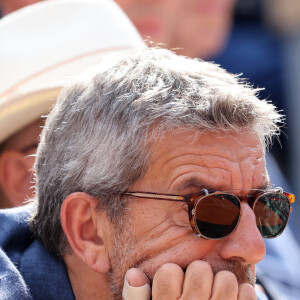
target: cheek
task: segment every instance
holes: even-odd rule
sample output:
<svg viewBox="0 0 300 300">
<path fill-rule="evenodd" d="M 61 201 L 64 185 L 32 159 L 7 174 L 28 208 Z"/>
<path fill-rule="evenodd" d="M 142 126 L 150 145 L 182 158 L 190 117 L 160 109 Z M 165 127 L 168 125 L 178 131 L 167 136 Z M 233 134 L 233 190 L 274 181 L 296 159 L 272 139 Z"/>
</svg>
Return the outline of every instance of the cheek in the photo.
<svg viewBox="0 0 300 300">
<path fill-rule="evenodd" d="M 200 260 L 208 260 L 212 256 L 216 256 L 215 249 L 215 242 L 206 240 L 196 237 L 192 234 L 187 234 L 184 238 L 180 237 L 177 241 L 176 239 L 176 235 L 173 236 L 173 241 L 170 243 L 161 241 L 160 245 L 157 247 L 151 247 L 154 245 L 147 245 L 150 247 L 145 250 L 146 246 L 144 244 L 144 253 L 148 253 L 140 267 L 140 268 L 149 275 L 151 279 L 159 267 L 166 263 L 173 263 L 179 265 L 184 271 L 193 261 Z M 170 236 L 165 239 L 170 241 Z"/>
<path fill-rule="evenodd" d="M 185 269 L 192 261 L 201 259 L 214 252 L 216 242 L 205 240 L 195 236 L 190 226 L 187 213 L 185 209 L 181 207 L 180 210 L 171 214 L 165 213 L 161 210 L 159 215 L 157 215 L 155 210 L 149 215 L 144 214 L 144 225 L 135 225 L 136 231 L 136 248 L 142 261 L 143 261 L 141 268 L 145 271 L 150 274 L 156 270 L 160 266 L 165 263 L 176 263 Z"/>
<path fill-rule="evenodd" d="M 151 201 L 136 203 L 130 210 L 130 218 L 135 229 L 135 233 L 138 240 L 147 244 L 150 240 L 152 244 L 157 242 L 158 244 L 163 241 L 168 244 L 172 244 L 175 241 L 183 238 L 187 235 L 191 234 L 192 230 L 189 221 L 186 203 L 176 203 L 175 205 L 171 202 L 149 200 Z"/>
</svg>

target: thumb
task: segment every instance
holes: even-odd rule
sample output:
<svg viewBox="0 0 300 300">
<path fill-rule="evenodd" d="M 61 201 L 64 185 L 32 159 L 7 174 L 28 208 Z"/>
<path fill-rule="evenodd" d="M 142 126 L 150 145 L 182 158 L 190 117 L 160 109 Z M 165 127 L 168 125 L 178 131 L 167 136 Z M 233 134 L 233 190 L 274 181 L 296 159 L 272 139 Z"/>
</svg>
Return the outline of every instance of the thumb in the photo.
<svg viewBox="0 0 300 300">
<path fill-rule="evenodd" d="M 151 290 L 148 278 L 147 277 L 143 272 L 138 269 L 134 268 L 127 270 L 124 280 L 124 283 L 122 295 L 124 300 L 150 300 L 151 294 Z"/>
</svg>

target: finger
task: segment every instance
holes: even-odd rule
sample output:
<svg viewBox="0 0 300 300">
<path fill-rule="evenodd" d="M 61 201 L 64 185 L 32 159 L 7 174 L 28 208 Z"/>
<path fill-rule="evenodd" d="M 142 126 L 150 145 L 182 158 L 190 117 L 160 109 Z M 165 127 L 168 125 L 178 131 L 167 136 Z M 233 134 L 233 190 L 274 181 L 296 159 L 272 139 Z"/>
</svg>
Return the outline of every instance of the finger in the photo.
<svg viewBox="0 0 300 300">
<path fill-rule="evenodd" d="M 129 285 L 133 287 L 140 287 L 146 285 L 144 284 L 149 284 L 149 281 L 146 275 L 139 269 L 135 268 L 132 268 L 127 271 L 125 276 Z"/>
<path fill-rule="evenodd" d="M 214 278 L 213 277 L 213 273 L 211 267 L 207 262 L 201 261 L 193 261 L 188 267 L 185 273 L 185 277 L 184 281 L 182 297 L 181 299 L 198 299 L 205 300 L 210 299 L 213 282 Z"/>
<path fill-rule="evenodd" d="M 239 300 L 256 300 L 257 298 L 255 290 L 253 286 L 247 283 L 244 283 L 239 286 L 238 299 Z"/>
<path fill-rule="evenodd" d="M 159 300 L 163 299 L 166 300 L 170 300 L 179 299 L 182 293 L 182 288 L 184 277 L 184 273 L 180 266 L 170 263 L 168 263 L 161 266 L 157 271 L 154 276 L 152 286 L 152 300 Z"/>
<path fill-rule="evenodd" d="M 227 300 L 237 299 L 239 290 L 238 284 L 236 276 L 232 273 L 224 270 L 219 272 L 215 275 L 213 286 L 211 299 L 214 300 L 218 299 L 219 300 L 224 300 L 229 299 Z"/>
<path fill-rule="evenodd" d="M 149 300 L 151 296 L 151 290 L 148 278 L 146 276 L 143 272 L 138 269 L 134 268 L 131 269 L 127 271 L 124 279 L 124 283 L 122 295 L 124 300 Z"/>
</svg>

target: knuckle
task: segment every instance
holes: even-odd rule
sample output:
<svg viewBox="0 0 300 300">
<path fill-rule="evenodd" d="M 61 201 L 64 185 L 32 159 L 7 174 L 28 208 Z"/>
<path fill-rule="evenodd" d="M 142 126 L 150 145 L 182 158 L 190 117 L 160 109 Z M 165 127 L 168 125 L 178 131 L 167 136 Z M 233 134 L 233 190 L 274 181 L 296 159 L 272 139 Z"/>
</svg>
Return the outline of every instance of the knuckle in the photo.
<svg viewBox="0 0 300 300">
<path fill-rule="evenodd" d="M 199 277 L 199 273 L 204 274 L 205 274 L 205 276 L 213 275 L 213 272 L 211 267 L 207 262 L 199 260 L 195 261 L 194 261 L 188 266 L 187 271 L 188 272 L 191 274 L 197 274 Z"/>
<path fill-rule="evenodd" d="M 230 283 L 237 283 L 237 279 L 235 275 L 231 272 L 226 270 L 221 270 L 223 271 L 219 271 L 216 275 L 215 278 L 221 279 L 223 282 Z"/>
<path fill-rule="evenodd" d="M 247 283 L 244 283 L 240 285 L 239 290 L 239 297 L 238 299 L 248 300 L 252 300 L 257 299 L 255 290 L 253 286 L 251 284 Z"/>
<path fill-rule="evenodd" d="M 224 270 L 220 271 L 215 275 L 215 281 L 218 281 L 219 285 L 223 290 L 224 293 L 225 289 L 227 291 L 230 293 L 234 291 L 238 292 L 238 282 L 236 277 L 232 272 Z"/>
<path fill-rule="evenodd" d="M 156 272 L 153 279 L 152 288 L 152 300 L 161 299 L 177 299 L 181 296 L 183 280 L 184 279 L 184 275 L 183 271 L 180 266 L 172 263 L 168 263 L 161 266 Z"/>
<path fill-rule="evenodd" d="M 210 298 L 213 281 L 213 274 L 211 266 L 206 262 L 197 260 L 191 263 L 188 267 L 185 274 L 184 288 L 183 292 L 182 299 L 199 299 L 199 296 L 203 297 L 204 300 Z"/>
<path fill-rule="evenodd" d="M 221 270 L 215 275 L 213 287 L 213 291 L 211 299 L 213 300 L 226 299 L 237 299 L 238 295 L 239 291 L 239 286 L 237 278 L 235 274 L 227 270 Z M 238 299 L 242 299 L 244 300 L 244 298 L 238 298 Z"/>
<path fill-rule="evenodd" d="M 177 265 L 173 263 L 167 263 L 165 264 L 164 264 L 157 270 L 156 275 L 168 273 L 174 274 L 183 273 L 183 271 L 180 266 Z"/>
</svg>

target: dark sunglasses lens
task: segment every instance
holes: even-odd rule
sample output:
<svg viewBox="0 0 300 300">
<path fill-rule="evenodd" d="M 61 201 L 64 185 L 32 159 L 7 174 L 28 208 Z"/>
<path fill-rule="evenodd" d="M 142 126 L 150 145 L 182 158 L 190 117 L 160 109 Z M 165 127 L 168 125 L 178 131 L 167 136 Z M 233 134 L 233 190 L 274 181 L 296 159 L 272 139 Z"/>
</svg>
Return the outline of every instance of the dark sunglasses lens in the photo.
<svg viewBox="0 0 300 300">
<path fill-rule="evenodd" d="M 277 236 L 282 233 L 286 225 L 289 218 L 290 210 L 290 203 L 288 198 L 284 194 L 278 193 L 266 193 L 258 198 L 253 208 L 254 214 L 255 212 L 257 226 L 261 234 L 265 238 L 272 238 Z"/>
<path fill-rule="evenodd" d="M 238 223 L 240 214 L 240 203 L 239 199 L 235 196 L 231 194 L 213 194 L 204 197 L 200 199 L 196 205 L 195 210 L 195 222 L 201 235 L 207 238 L 216 239 L 224 238 L 234 231 Z"/>
</svg>

